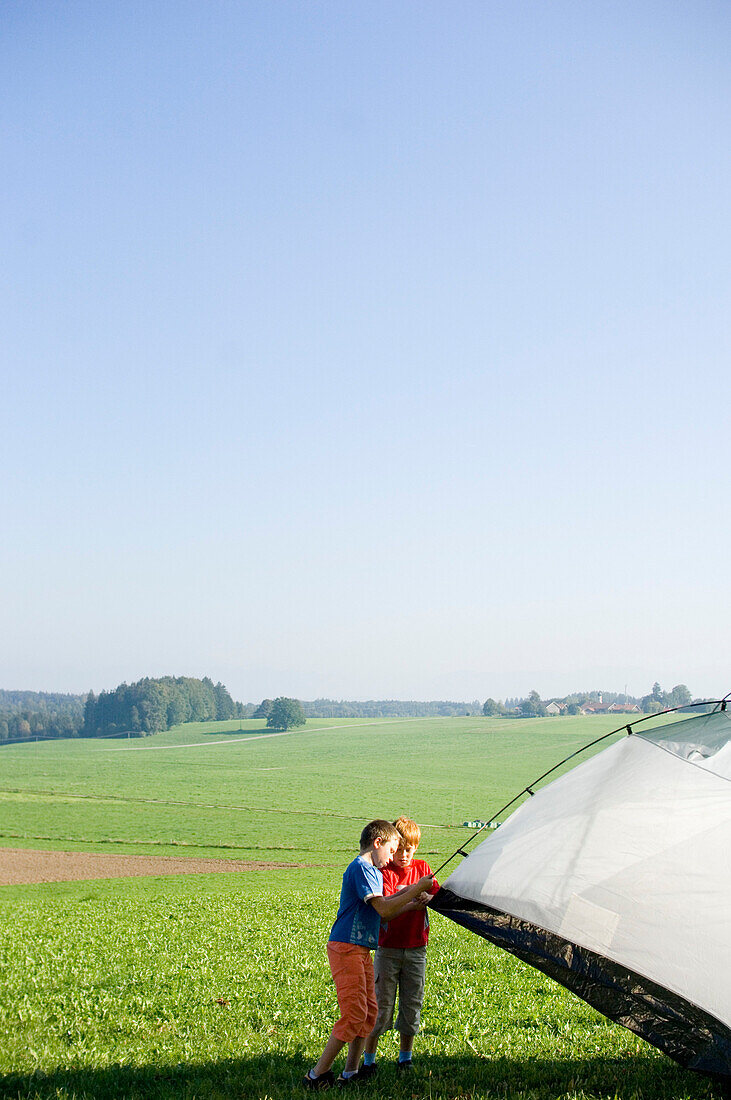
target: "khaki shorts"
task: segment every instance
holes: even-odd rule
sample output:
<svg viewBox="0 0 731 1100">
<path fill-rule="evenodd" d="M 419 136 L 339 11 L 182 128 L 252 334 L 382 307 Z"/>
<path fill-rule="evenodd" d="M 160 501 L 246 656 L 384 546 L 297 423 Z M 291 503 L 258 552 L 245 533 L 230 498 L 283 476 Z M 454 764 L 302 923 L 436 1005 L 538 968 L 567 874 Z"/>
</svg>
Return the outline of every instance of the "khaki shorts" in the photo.
<svg viewBox="0 0 731 1100">
<path fill-rule="evenodd" d="M 426 964 L 426 946 L 406 949 L 378 948 L 374 957 L 375 986 L 378 1010 L 374 1032 L 379 1036 L 395 1026 L 393 1020 L 397 993 L 399 1006 L 395 1029 L 404 1036 L 415 1036 L 419 1030 L 421 1010 L 424 995 Z"/>
</svg>

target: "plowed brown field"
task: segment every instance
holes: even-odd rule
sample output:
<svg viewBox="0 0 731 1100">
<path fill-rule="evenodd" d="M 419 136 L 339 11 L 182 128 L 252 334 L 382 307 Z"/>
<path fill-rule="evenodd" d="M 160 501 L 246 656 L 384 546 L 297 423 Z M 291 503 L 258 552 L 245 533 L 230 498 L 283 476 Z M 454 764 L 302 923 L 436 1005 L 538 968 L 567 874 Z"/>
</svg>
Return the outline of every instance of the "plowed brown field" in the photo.
<svg viewBox="0 0 731 1100">
<path fill-rule="evenodd" d="M 64 851 L 0 848 L 0 885 L 7 885 L 138 876 L 219 873 L 272 869 L 293 869 L 305 865 L 294 863 L 215 859 L 205 859 L 104 854 Z"/>
</svg>

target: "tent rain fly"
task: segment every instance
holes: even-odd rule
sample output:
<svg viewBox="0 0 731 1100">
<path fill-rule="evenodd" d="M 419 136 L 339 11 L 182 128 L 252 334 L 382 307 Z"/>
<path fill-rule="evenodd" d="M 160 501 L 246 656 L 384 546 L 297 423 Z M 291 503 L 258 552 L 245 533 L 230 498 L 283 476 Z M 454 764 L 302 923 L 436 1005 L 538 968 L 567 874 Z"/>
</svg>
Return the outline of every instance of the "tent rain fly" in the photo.
<svg viewBox="0 0 731 1100">
<path fill-rule="evenodd" d="M 725 708 L 627 736 L 539 791 L 465 859 L 435 898 L 432 907 L 546 973 L 613 1020 L 625 1025 L 687 1068 L 731 1080 L 731 938 L 727 929 L 731 907 L 731 721 Z"/>
</svg>

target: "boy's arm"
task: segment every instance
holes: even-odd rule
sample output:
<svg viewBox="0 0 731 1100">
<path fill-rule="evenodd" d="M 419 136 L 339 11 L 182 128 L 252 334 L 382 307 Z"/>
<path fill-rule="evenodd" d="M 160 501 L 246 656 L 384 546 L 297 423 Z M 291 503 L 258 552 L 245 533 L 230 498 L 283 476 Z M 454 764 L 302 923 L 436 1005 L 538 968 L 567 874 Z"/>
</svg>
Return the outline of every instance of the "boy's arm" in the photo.
<svg viewBox="0 0 731 1100">
<path fill-rule="evenodd" d="M 429 905 L 437 893 L 442 888 L 434 876 L 433 881 L 431 886 L 429 892 L 422 896 L 420 900 L 424 901 L 425 905 Z M 425 874 L 429 874 L 433 876 L 431 869 L 425 861 L 424 866 Z"/>
<path fill-rule="evenodd" d="M 384 922 L 390 920 L 402 913 L 409 907 L 412 900 L 429 891 L 433 882 L 433 875 L 424 875 L 416 883 L 388 897 L 374 896 L 368 899 L 370 903 Z"/>
</svg>

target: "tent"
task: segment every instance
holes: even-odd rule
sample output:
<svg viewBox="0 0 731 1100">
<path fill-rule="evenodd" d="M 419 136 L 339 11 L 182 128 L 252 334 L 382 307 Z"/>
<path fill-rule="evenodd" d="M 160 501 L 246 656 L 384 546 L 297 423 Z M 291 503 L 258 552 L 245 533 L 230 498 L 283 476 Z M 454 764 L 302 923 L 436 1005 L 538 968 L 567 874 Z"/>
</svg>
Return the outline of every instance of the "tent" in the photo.
<svg viewBox="0 0 731 1100">
<path fill-rule="evenodd" d="M 731 1081 L 731 720 L 723 704 L 722 709 L 674 721 L 628 735 L 534 794 L 460 864 L 434 899 L 433 908 L 543 971 L 613 1020 L 629 1028 L 686 1067 Z"/>
</svg>

